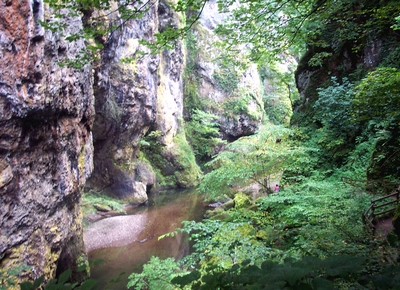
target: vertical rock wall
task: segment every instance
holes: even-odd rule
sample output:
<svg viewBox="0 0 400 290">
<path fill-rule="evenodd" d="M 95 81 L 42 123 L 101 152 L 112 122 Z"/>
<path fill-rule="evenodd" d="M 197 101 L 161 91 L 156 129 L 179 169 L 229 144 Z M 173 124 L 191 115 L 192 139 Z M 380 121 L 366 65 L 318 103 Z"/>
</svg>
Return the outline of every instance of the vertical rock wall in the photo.
<svg viewBox="0 0 400 290">
<path fill-rule="evenodd" d="M 214 44 L 220 40 L 214 31 L 219 23 L 221 25 L 228 14 L 218 13 L 218 6 L 217 1 L 213 0 L 207 2 L 194 32 L 197 49 L 195 57 L 194 73 L 198 92 L 205 106 L 198 108 L 209 112 L 219 116 L 220 129 L 223 139 L 234 140 L 242 136 L 246 136 L 254 134 L 261 124 L 264 114 L 264 108 L 262 98 L 262 86 L 256 64 L 251 64 L 247 63 L 247 68 L 242 69 L 234 64 L 232 60 L 225 62 L 228 55 Z M 245 57 L 238 52 L 234 61 L 246 63 Z"/>
<path fill-rule="evenodd" d="M 91 128 L 94 116 L 91 69 L 88 65 L 83 71 L 58 67 L 57 62 L 74 55 L 82 48 L 83 43 L 72 45 L 64 41 L 58 35 L 42 29 L 38 22 L 52 13 L 45 8 L 42 0 L 19 0 L 17 1 L 1 1 L 0 6 L 0 208 L 0 267 L 4 269 L 12 268 L 20 264 L 26 264 L 32 268 L 23 278 L 35 279 L 44 274 L 47 279 L 65 267 L 74 269 L 75 260 L 84 258 L 80 204 L 81 195 L 80 190 L 93 169 L 92 158 L 93 153 Z M 80 18 L 70 19 L 72 30 L 78 31 L 81 26 Z"/>
<path fill-rule="evenodd" d="M 147 201 L 146 193 L 155 183 L 155 175 L 149 166 L 144 162 L 139 160 L 139 142 L 145 134 L 151 131 L 161 131 L 160 141 L 168 150 L 156 153 L 164 155 L 160 158 L 171 159 L 176 163 L 172 171 L 183 170 L 176 157 L 169 149 L 177 147 L 173 139 L 181 129 L 182 107 L 183 102 L 181 73 L 184 60 L 181 43 L 176 49 L 156 55 L 145 55 L 124 63 L 125 59 L 139 56 L 139 51 L 149 53 L 149 49 L 139 44 L 139 39 L 153 40 L 154 34 L 163 29 L 164 25 L 171 23 L 178 26 L 179 20 L 168 5 L 162 1 L 156 3 L 139 19 L 130 20 L 123 24 L 120 30 L 113 33 L 111 41 L 108 42 L 95 76 L 96 119 L 94 124 L 95 170 L 87 185 L 88 189 L 92 189 L 116 196 L 134 204 L 140 204 Z M 196 168 L 191 168 L 187 171 L 196 171 Z"/>
<path fill-rule="evenodd" d="M 93 127 L 95 155 L 95 170 L 87 185 L 88 189 L 92 189 L 113 195 L 139 205 L 147 200 L 146 185 L 151 186 L 154 182 L 153 178 L 150 173 L 146 171 L 150 176 L 145 184 L 138 179 L 135 172 L 138 142 L 148 129 L 155 121 L 158 76 L 157 72 L 159 61 L 159 56 L 149 55 L 127 62 L 123 62 L 124 59 L 136 57 L 140 50 L 148 52 L 146 48 L 139 44 L 140 39 L 150 40 L 157 30 L 157 5 L 153 5 L 148 12 L 143 14 L 143 18 L 128 21 L 124 23 L 120 20 L 116 20 L 119 16 L 109 19 L 117 25 L 121 25 L 121 29 L 113 32 L 110 39 L 106 42 L 106 46 L 95 72 L 94 91 L 95 95 L 96 119 Z M 142 166 L 144 170 L 148 167 Z"/>
</svg>

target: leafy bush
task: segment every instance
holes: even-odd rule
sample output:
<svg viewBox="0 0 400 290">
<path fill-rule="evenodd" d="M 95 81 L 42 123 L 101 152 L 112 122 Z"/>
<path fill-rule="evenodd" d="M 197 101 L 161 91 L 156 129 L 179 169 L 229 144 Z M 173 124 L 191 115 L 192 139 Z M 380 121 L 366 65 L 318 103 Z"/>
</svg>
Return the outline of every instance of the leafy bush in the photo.
<svg viewBox="0 0 400 290">
<path fill-rule="evenodd" d="M 179 265 L 173 258 L 169 258 L 162 260 L 157 257 L 152 256 L 148 263 L 144 264 L 142 273 L 133 273 L 128 277 L 129 281 L 127 285 L 127 289 L 132 288 L 139 290 L 144 289 L 161 289 L 168 290 L 179 289 L 170 282 L 173 278 L 189 273 L 187 272 L 181 272 Z"/>
<path fill-rule="evenodd" d="M 357 257 L 345 256 L 335 256 L 324 259 L 312 257 L 305 257 L 298 261 L 287 260 L 282 264 L 266 260 L 259 266 L 253 265 L 250 260 L 247 260 L 235 265 L 228 269 L 217 267 L 208 267 L 204 275 L 201 271 L 195 271 L 185 276 L 175 278 L 171 281 L 182 287 L 190 284 L 192 289 L 272 289 L 337 289 L 335 286 L 335 280 L 340 278 L 349 280 L 353 279 L 351 275 L 359 272 L 365 259 Z"/>
<path fill-rule="evenodd" d="M 241 187 L 254 183 L 258 183 L 262 186 L 266 186 L 263 181 L 266 175 L 279 173 L 282 168 L 300 166 L 303 162 L 302 157 L 306 155 L 307 149 L 293 146 L 286 141 L 291 131 L 280 126 L 265 125 L 258 134 L 247 137 L 243 137 L 229 144 L 226 148 L 227 150 L 219 154 L 210 162 L 205 165 L 211 170 L 204 178 L 200 185 L 199 190 L 204 194 L 206 198 L 212 199 L 225 193 L 229 194 L 233 193 L 236 186 Z"/>
<path fill-rule="evenodd" d="M 193 148 L 196 159 L 202 162 L 210 160 L 212 156 L 214 156 L 218 150 L 218 146 L 225 144 L 226 142 L 219 138 L 219 126 L 221 126 L 217 122 L 218 117 L 212 114 L 201 111 L 202 110 L 195 109 L 192 114 L 191 119 L 187 124 L 187 128 L 186 132 Z"/>
<path fill-rule="evenodd" d="M 355 96 L 352 105 L 352 115 L 355 121 L 363 121 L 372 119 L 383 120 L 381 119 L 389 120 L 391 119 L 396 120 L 400 120 L 400 112 L 398 108 L 400 107 L 400 72 L 394 68 L 381 67 L 370 73 L 355 87 Z"/>
<path fill-rule="evenodd" d="M 235 208 L 240 208 L 247 207 L 252 205 L 252 200 L 245 194 L 241 192 L 240 192 L 234 195 L 236 196 L 234 198 Z"/>
</svg>

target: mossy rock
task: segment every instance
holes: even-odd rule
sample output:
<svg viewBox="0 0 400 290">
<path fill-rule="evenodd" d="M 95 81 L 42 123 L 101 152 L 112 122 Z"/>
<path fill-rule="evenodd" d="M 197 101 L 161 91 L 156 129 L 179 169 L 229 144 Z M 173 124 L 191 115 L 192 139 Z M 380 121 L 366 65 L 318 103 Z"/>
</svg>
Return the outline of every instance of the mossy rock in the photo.
<svg viewBox="0 0 400 290">
<path fill-rule="evenodd" d="M 110 207 L 110 206 L 102 204 L 93 204 L 93 206 L 97 211 L 106 212 L 114 210 Z"/>
<path fill-rule="evenodd" d="M 245 208 L 249 207 L 253 204 L 251 199 L 247 195 L 242 192 L 238 192 L 240 193 L 235 194 L 234 200 L 235 206 L 235 208 Z"/>
<path fill-rule="evenodd" d="M 217 208 L 208 210 L 207 210 L 204 215 L 204 218 L 212 218 L 217 215 L 221 214 L 223 211 L 224 213 L 224 209 L 220 207 Z"/>
<path fill-rule="evenodd" d="M 225 210 L 227 210 L 234 207 L 235 205 L 235 203 L 233 199 L 229 199 L 229 200 L 222 204 L 221 207 L 222 208 Z"/>
</svg>

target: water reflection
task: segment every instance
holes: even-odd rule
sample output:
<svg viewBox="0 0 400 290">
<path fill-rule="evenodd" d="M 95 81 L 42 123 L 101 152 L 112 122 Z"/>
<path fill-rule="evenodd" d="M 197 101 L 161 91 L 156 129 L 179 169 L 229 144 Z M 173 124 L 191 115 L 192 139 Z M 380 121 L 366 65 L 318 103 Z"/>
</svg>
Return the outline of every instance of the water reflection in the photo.
<svg viewBox="0 0 400 290">
<path fill-rule="evenodd" d="M 159 236 L 172 231 L 176 228 L 181 226 L 182 220 L 201 220 L 205 209 L 205 205 L 200 197 L 196 194 L 195 190 L 185 190 L 175 191 L 165 191 L 154 194 L 149 197 L 149 205 L 146 207 L 135 208 L 128 211 L 129 217 L 129 223 L 142 222 L 146 220 L 139 232 L 133 231 L 132 235 L 126 235 L 130 240 L 128 244 L 125 239 L 115 246 L 97 249 L 89 252 L 89 261 L 93 262 L 100 259 L 105 260 L 101 264 L 91 268 L 91 277 L 99 281 L 99 285 L 98 289 L 126 289 L 127 278 L 132 271 L 140 272 L 143 264 L 150 260 L 151 256 L 157 256 L 163 259 L 170 257 L 174 257 L 180 259 L 189 253 L 189 244 L 185 236 L 179 235 L 158 240 Z M 111 225 L 108 234 L 113 235 L 117 227 Z M 120 275 L 120 282 L 116 284 L 109 282 Z M 134 228 L 134 224 L 127 224 L 128 229 Z M 91 229 L 90 226 L 85 232 L 86 237 Z"/>
</svg>

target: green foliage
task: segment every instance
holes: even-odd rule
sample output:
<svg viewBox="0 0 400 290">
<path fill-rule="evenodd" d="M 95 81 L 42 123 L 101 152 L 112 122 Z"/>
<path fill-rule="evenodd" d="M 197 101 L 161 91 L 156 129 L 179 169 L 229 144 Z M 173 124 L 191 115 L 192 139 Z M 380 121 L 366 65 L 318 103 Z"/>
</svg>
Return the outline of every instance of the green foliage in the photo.
<svg viewBox="0 0 400 290">
<path fill-rule="evenodd" d="M 378 240 L 371 240 L 362 223 L 361 218 L 363 211 L 369 206 L 369 197 L 364 194 L 353 195 L 349 188 L 332 178 L 323 180 L 309 178 L 306 182 L 286 187 L 284 191 L 258 199 L 257 208 L 239 207 L 226 211 L 223 220 L 204 220 L 200 222 L 189 221 L 183 222 L 183 227 L 163 236 L 173 236 L 179 232 L 188 233 L 193 243 L 194 252 L 181 261 L 181 269 L 190 269 L 190 273 L 176 277 L 170 281 L 180 288 L 197 289 L 365 289 L 395 289 L 398 282 L 398 267 L 393 267 L 377 274 L 385 264 L 379 264 L 386 259 L 384 247 Z M 395 288 L 384 288 L 388 285 Z"/>
<path fill-rule="evenodd" d="M 0 269 L 0 290 L 6 290 L 14 288 L 18 285 L 18 279 L 17 277 L 21 274 L 31 270 L 31 267 L 30 267 L 26 265 L 20 265 L 15 267 L 7 269 Z"/>
<path fill-rule="evenodd" d="M 389 50 L 386 55 L 382 62 L 381 61 L 380 67 L 388 67 L 393 68 L 400 69 L 400 47 L 397 46 L 396 48 L 392 49 L 393 48 L 389 49 Z"/>
<path fill-rule="evenodd" d="M 319 147 L 326 152 L 328 159 L 332 160 L 336 163 L 342 163 L 353 147 L 348 145 L 360 129 L 359 125 L 351 121 L 352 107 L 352 102 L 354 95 L 353 84 L 345 77 L 340 85 L 334 76 L 331 80 L 332 85 L 322 89 L 323 88 L 318 89 L 318 98 L 313 107 L 314 111 L 313 120 L 319 127 L 313 136 Z"/>
<path fill-rule="evenodd" d="M 190 234 L 190 239 L 194 241 L 194 253 L 184 258 L 182 261 L 187 268 L 199 264 L 203 267 L 207 267 L 213 265 L 227 269 L 234 265 L 242 262 L 248 258 L 254 263 L 261 263 L 267 254 L 268 248 L 255 238 L 255 228 L 250 224 L 242 222 L 225 222 L 217 220 L 207 220 L 197 223 L 193 221 L 183 222 L 184 227 L 176 231 Z M 171 233 L 164 236 L 176 235 Z"/>
<path fill-rule="evenodd" d="M 171 186 L 176 184 L 175 177 L 171 176 L 168 177 L 164 176 L 165 168 L 171 165 L 167 161 L 162 155 L 165 146 L 160 140 L 163 134 L 160 130 L 151 130 L 139 141 L 140 149 L 140 158 L 151 164 L 156 173 L 159 185 L 166 186 Z"/>
<path fill-rule="evenodd" d="M 249 101 L 250 101 L 249 95 L 244 95 L 243 97 L 235 98 L 228 98 L 224 103 L 224 111 L 225 115 L 230 116 L 236 116 L 242 114 L 246 114 L 248 110 Z"/>
<path fill-rule="evenodd" d="M 354 149 L 348 155 L 346 164 L 342 167 L 343 175 L 356 179 L 367 179 L 367 170 L 370 165 L 373 153 L 376 143 L 378 140 L 374 131 L 372 121 L 368 129 L 363 131 L 361 135 L 356 137 Z"/>
<path fill-rule="evenodd" d="M 125 212 L 123 208 L 124 202 L 102 194 L 93 192 L 89 192 L 87 193 L 83 193 L 82 202 L 82 207 L 85 214 L 87 214 L 95 212 L 98 207 L 108 208 L 115 211 L 120 212 Z"/>
<path fill-rule="evenodd" d="M 173 138 L 171 146 L 168 148 L 161 142 L 162 132 L 157 130 L 158 131 L 152 131 L 140 141 L 141 147 L 142 157 L 152 164 L 153 168 L 156 172 L 158 181 L 161 186 L 179 186 L 184 188 L 194 186 L 198 183 L 201 173 L 200 169 L 196 163 L 193 152 L 186 139 L 184 131 L 178 132 Z"/>
<path fill-rule="evenodd" d="M 127 289 L 132 288 L 139 290 L 144 289 L 163 289 L 168 290 L 179 289 L 170 282 L 174 278 L 189 273 L 181 271 L 179 265 L 173 258 L 169 258 L 162 260 L 157 257 L 151 257 L 150 261 L 144 265 L 142 273 L 133 273 L 128 277 L 129 281 L 127 285 Z"/>
<path fill-rule="evenodd" d="M 324 63 L 327 59 L 332 56 L 332 53 L 326 52 L 318 52 L 320 53 L 316 53 L 309 59 L 308 64 L 309 66 L 314 67 L 322 67 Z"/>
<path fill-rule="evenodd" d="M 279 238 L 279 243 L 285 245 L 283 249 L 295 255 L 310 255 L 322 257 L 338 253 L 346 253 L 352 255 L 357 255 L 368 250 L 365 244 L 366 238 L 361 218 L 363 211 L 368 207 L 369 199 L 367 195 L 353 196 L 348 189 L 338 182 L 330 181 L 320 181 L 309 179 L 308 182 L 287 188 L 279 193 L 264 198 L 260 198 L 257 203 L 260 211 L 268 212 L 273 221 L 274 227 L 279 229 L 283 233 Z"/>
<path fill-rule="evenodd" d="M 241 76 L 237 67 L 235 66 L 233 61 L 226 56 L 222 56 L 218 62 L 217 62 L 219 65 L 213 76 L 217 81 L 221 89 L 222 89 L 228 93 L 233 93 L 238 87 L 238 86 Z"/>
<path fill-rule="evenodd" d="M 151 131 L 139 141 L 139 144 L 141 147 L 148 148 L 148 150 L 154 150 L 156 146 L 157 148 L 162 146 L 158 139 L 162 136 L 163 133 L 159 130 L 154 130 L 156 131 Z"/>
<path fill-rule="evenodd" d="M 248 207 L 252 205 L 253 204 L 251 199 L 245 194 L 241 192 L 238 192 L 240 193 L 235 194 L 234 198 L 235 208 L 239 208 Z"/>
<path fill-rule="evenodd" d="M 304 163 L 302 157 L 305 156 L 305 149 L 303 148 L 292 146 L 286 141 L 291 131 L 280 126 L 266 125 L 255 135 L 247 137 L 243 137 L 228 145 L 225 151 L 221 153 L 206 165 L 213 170 L 206 175 L 200 185 L 199 189 L 207 198 L 212 199 L 223 194 L 232 192 L 236 186 L 242 187 L 252 183 L 257 182 L 263 185 L 262 181 L 266 175 L 270 174 L 279 173 L 283 168 L 292 167 Z"/>
<path fill-rule="evenodd" d="M 292 112 L 292 103 L 300 97 L 297 91 L 294 77 L 295 63 L 293 59 L 293 64 L 284 66 L 274 63 L 264 64 L 259 67 L 259 71 L 261 79 L 264 84 L 264 90 L 265 90 L 263 98 L 264 102 L 264 107 L 268 120 L 277 125 L 289 125 Z"/>
<path fill-rule="evenodd" d="M 219 11 L 232 13 L 227 22 L 219 26 L 217 32 L 226 39 L 222 45 L 227 51 L 236 53 L 246 47 L 251 59 L 261 63 L 280 58 L 286 49 L 299 50 L 304 49 L 306 45 L 313 46 L 315 54 L 310 59 L 309 65 L 316 66 L 321 66 L 326 58 L 340 50 L 343 45 L 351 43 L 354 52 L 360 51 L 368 36 L 375 36 L 389 30 L 391 26 L 396 28 L 396 18 L 400 13 L 400 9 L 395 0 L 385 2 L 365 0 L 361 1 L 334 0 L 321 1 L 315 0 L 303 1 L 291 0 L 287 1 L 243 0 L 238 3 L 233 1 L 218 1 Z M 335 40 L 333 47 L 328 44 Z"/>
<path fill-rule="evenodd" d="M 313 120 L 321 122 L 323 126 L 330 130 L 337 132 L 341 130 L 346 131 L 350 130 L 352 125 L 349 121 L 350 118 L 351 102 L 354 96 L 353 85 L 347 78 L 343 79 L 341 84 L 339 84 L 336 77 L 331 78 L 332 85 L 326 88 L 322 88 L 318 89 L 318 98 L 313 107 L 315 111 Z"/>
<path fill-rule="evenodd" d="M 398 17 L 395 17 L 395 21 L 397 21 L 390 27 L 395 30 L 400 30 L 400 16 L 396 16 Z"/>
<path fill-rule="evenodd" d="M 292 110 L 290 104 L 288 104 L 278 97 L 274 95 L 266 95 L 264 98 L 265 102 L 264 107 L 269 121 L 276 125 L 283 125 L 285 126 L 289 124 L 290 117 L 292 113 Z"/>
<path fill-rule="evenodd" d="M 96 285 L 97 281 L 93 279 L 89 279 L 80 284 L 76 282 L 69 282 L 72 272 L 71 270 L 67 270 L 61 274 L 58 278 L 51 279 L 44 287 L 41 287 L 44 279 L 44 275 L 32 282 L 24 282 L 20 284 L 20 290 L 33 290 L 37 289 L 50 290 L 73 290 L 71 289 L 78 290 L 88 290 L 93 289 Z"/>
<path fill-rule="evenodd" d="M 235 2 L 218 1 L 219 9 L 222 12 L 230 12 L 231 16 L 228 19 L 227 24 L 220 25 L 217 30 L 220 35 L 226 38 L 224 45 L 227 51 L 234 50 L 235 53 L 242 48 L 238 48 L 238 44 L 246 44 L 249 49 L 252 60 L 263 60 L 266 56 L 270 59 L 275 59 L 279 56 L 281 52 L 288 48 L 289 44 L 293 43 L 293 38 L 302 34 L 300 29 L 304 22 L 308 17 L 309 12 L 313 6 L 313 1 L 287 1 L 283 4 L 278 1 L 265 1 L 240 1 L 240 4 L 234 7 L 230 6 Z"/>
<path fill-rule="evenodd" d="M 188 137 L 193 148 L 193 150 L 197 160 L 204 162 L 205 161 L 209 161 L 211 157 L 215 155 L 219 147 L 226 143 L 226 142 L 219 138 L 219 123 L 217 123 L 218 117 L 212 114 L 201 111 L 202 110 L 195 109 L 191 116 L 191 120 L 186 123 L 186 133 Z"/>
<path fill-rule="evenodd" d="M 191 147 L 189 145 L 184 132 L 180 132 L 173 138 L 174 144 L 172 151 L 172 153 L 175 157 L 174 158 L 175 165 L 177 169 L 174 174 L 176 178 L 176 184 L 180 187 L 186 188 L 191 187 L 197 185 L 202 174 L 202 173 L 196 162 L 194 154 Z"/>
<path fill-rule="evenodd" d="M 363 121 L 373 119 L 399 120 L 400 116 L 400 72 L 394 68 L 390 68 L 380 67 L 366 76 L 355 88 L 356 93 L 352 105 L 352 115 L 354 120 L 359 121 Z"/>
<path fill-rule="evenodd" d="M 57 34 L 65 40 L 69 42 L 85 41 L 86 45 L 72 59 L 67 58 L 59 62 L 60 67 L 68 66 L 77 69 L 81 69 L 93 59 L 98 59 L 98 52 L 104 48 L 103 41 L 99 40 L 110 31 L 105 22 L 98 19 L 93 18 L 91 22 L 86 24 L 86 26 L 78 30 L 74 29 L 72 23 L 74 18 L 83 17 L 84 14 L 93 9 L 97 9 L 107 11 L 111 8 L 111 2 L 107 0 L 81 0 L 73 1 L 46 0 L 44 1 L 52 10 L 50 14 L 45 14 L 45 20 L 38 20 L 39 24 L 45 29 Z M 70 34 L 66 34 L 68 30 Z"/>
<path fill-rule="evenodd" d="M 104 45 L 116 30 L 120 29 L 130 20 L 141 19 L 145 13 L 148 13 L 155 3 L 147 1 L 130 1 L 119 2 L 116 8 L 112 0 L 79 0 L 73 1 L 61 0 L 45 0 L 44 2 L 52 9 L 52 13 L 43 20 L 38 20 L 40 24 L 43 28 L 59 35 L 69 42 L 86 41 L 86 46 L 73 58 L 64 60 L 59 63 L 62 67 L 67 66 L 81 69 L 90 61 L 98 59 L 99 53 L 104 47 Z M 196 1 L 179 1 L 173 7 L 176 12 L 185 12 L 190 11 L 193 16 L 187 17 L 183 27 L 179 27 L 175 24 L 170 24 L 163 28 L 163 30 L 154 34 L 154 40 L 150 41 L 140 38 L 139 43 L 147 46 L 152 54 L 160 52 L 163 49 L 168 49 L 174 47 L 177 43 L 179 39 L 183 38 L 190 29 L 194 23 L 198 20 L 206 2 L 202 0 Z M 80 17 L 84 20 L 84 27 L 77 32 L 72 29 L 71 18 Z M 139 57 L 143 55 L 143 51 L 139 51 L 134 57 Z M 96 17 L 92 15 L 93 11 L 97 11 Z M 72 32 L 66 35 L 66 31 Z"/>
<path fill-rule="evenodd" d="M 335 256 L 324 259 L 320 259 L 313 257 L 305 257 L 298 261 L 288 260 L 281 264 L 275 263 L 271 261 L 265 261 L 259 266 L 255 266 L 249 261 L 245 261 L 239 265 L 237 264 L 229 269 L 215 267 L 206 268 L 207 274 L 201 275 L 201 271 L 196 271 L 184 276 L 173 279 L 173 282 L 181 286 L 191 285 L 191 289 L 295 289 L 336 289 L 335 284 L 335 279 L 343 277 L 346 280 L 350 280 L 351 275 L 359 272 L 365 259 L 343 255 L 341 256 Z"/>
<path fill-rule="evenodd" d="M 239 115 L 247 115 L 250 119 L 255 120 L 262 120 L 263 114 L 263 105 L 258 99 L 256 95 L 247 88 L 238 88 L 233 95 L 225 99 L 222 105 L 223 114 L 228 117 L 232 118 L 237 119 Z M 255 102 L 255 106 L 253 105 Z"/>
</svg>

